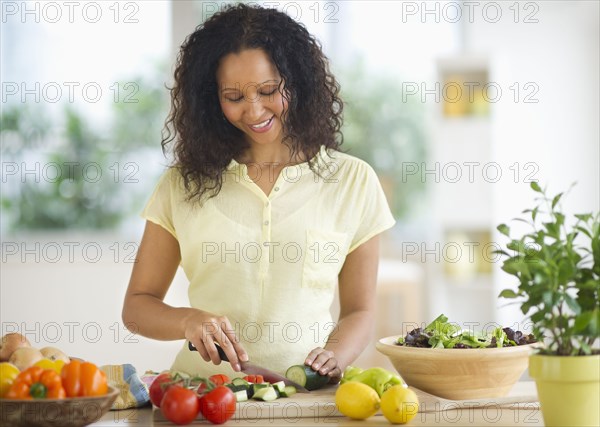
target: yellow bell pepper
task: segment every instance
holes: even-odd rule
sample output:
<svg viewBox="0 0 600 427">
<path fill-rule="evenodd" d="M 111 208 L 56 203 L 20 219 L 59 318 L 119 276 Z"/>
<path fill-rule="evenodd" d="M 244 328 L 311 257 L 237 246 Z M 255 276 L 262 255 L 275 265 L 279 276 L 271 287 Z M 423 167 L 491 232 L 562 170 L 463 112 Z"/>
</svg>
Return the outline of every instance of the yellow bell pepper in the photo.
<svg viewBox="0 0 600 427">
<path fill-rule="evenodd" d="M 14 365 L 8 362 L 0 363 L 0 398 L 4 397 L 10 388 L 12 384 L 20 372 L 18 368 Z"/>
<path fill-rule="evenodd" d="M 352 366 L 348 366 L 344 371 L 341 383 L 349 382 L 350 381 L 363 383 L 374 389 L 378 394 L 381 397 L 386 390 L 395 385 L 402 385 L 406 387 L 405 383 L 401 377 L 385 369 L 378 367 L 370 368 L 365 370 Z"/>
<path fill-rule="evenodd" d="M 44 358 L 35 363 L 34 366 L 38 366 L 44 369 L 51 369 L 55 371 L 60 374 L 65 363 L 63 360 L 52 360 L 45 358 Z"/>
</svg>

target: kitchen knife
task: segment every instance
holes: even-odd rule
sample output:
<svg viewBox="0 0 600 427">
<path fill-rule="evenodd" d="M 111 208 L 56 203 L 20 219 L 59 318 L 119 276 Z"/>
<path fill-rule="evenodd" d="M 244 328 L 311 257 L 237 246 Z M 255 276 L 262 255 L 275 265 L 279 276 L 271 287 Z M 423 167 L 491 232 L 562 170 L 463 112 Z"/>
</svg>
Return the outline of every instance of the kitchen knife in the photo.
<svg viewBox="0 0 600 427">
<path fill-rule="evenodd" d="M 282 381 L 287 385 L 296 387 L 297 392 L 304 393 L 310 393 L 307 389 L 283 376 L 273 371 L 253 364 L 249 362 L 240 362 L 241 371 L 249 375 L 262 375 L 265 381 L 271 383 Z M 223 349 L 219 345 L 215 343 L 217 350 L 222 361 L 229 362 L 229 361 Z M 188 347 L 190 351 L 197 351 L 197 348 L 192 343 L 188 341 Z"/>
</svg>

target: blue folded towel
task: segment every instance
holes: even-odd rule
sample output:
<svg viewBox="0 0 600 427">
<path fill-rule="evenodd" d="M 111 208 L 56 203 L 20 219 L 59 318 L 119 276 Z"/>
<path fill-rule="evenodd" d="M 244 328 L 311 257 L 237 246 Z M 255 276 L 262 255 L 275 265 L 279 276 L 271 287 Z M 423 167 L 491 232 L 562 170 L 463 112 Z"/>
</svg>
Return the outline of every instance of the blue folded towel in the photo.
<svg viewBox="0 0 600 427">
<path fill-rule="evenodd" d="M 150 401 L 148 385 L 141 380 L 137 373 L 136 369 L 130 364 L 125 364 L 121 365 L 104 365 L 99 368 L 106 373 L 109 384 L 120 391 L 119 395 L 112 406 L 111 410 L 119 410 L 132 408 L 136 408 L 148 405 Z"/>
</svg>

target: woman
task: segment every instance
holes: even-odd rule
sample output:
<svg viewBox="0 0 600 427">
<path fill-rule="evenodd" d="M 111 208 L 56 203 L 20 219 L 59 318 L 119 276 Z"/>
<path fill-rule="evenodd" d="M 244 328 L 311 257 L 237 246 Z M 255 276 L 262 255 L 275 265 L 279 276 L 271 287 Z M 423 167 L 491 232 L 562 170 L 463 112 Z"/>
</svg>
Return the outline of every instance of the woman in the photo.
<svg viewBox="0 0 600 427">
<path fill-rule="evenodd" d="M 339 87 L 316 40 L 299 24 L 281 11 L 238 4 L 214 15 L 189 36 L 181 48 L 172 89 L 172 106 L 162 150 L 172 147 L 174 164 L 162 177 L 142 215 L 148 219 L 124 302 L 123 321 L 139 334 L 159 340 L 186 340 L 171 369 L 204 376 L 241 370 L 238 361 L 248 361 L 284 373 L 288 366 L 302 362 L 335 381 L 367 345 L 374 317 L 374 302 L 378 257 L 378 234 L 395 224 L 376 176 L 367 163 L 339 151 L 342 103 L 338 96 Z M 162 302 L 180 264 L 189 280 L 190 307 L 172 307 Z M 341 313 L 334 324 L 329 311 L 338 281 Z M 221 365 L 215 343 L 223 348 L 232 366 Z M 198 353 L 189 351 L 187 340 L 198 349 Z"/>
</svg>

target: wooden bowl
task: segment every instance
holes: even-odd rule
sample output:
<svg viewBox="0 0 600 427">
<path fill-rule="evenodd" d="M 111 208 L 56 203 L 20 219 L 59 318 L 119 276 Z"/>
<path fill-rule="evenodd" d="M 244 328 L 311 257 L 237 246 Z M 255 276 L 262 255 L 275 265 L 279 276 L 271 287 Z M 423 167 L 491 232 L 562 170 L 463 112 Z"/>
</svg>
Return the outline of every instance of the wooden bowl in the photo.
<svg viewBox="0 0 600 427">
<path fill-rule="evenodd" d="M 388 357 L 395 368 L 408 385 L 415 387 L 433 395 L 454 400 L 461 400 L 505 396 L 519 379 L 528 365 L 528 358 L 537 344 L 498 348 L 466 349 L 437 349 L 400 346 L 395 344 L 399 336 L 391 336 L 379 340 L 376 344 L 377 350 Z"/>
<path fill-rule="evenodd" d="M 102 396 L 59 399 L 36 399 L 32 400 L 0 399 L 0 425 L 8 427 L 78 427 L 90 424 L 98 420 L 108 411 L 119 394 L 119 390 L 110 386 L 108 393 Z"/>
</svg>

